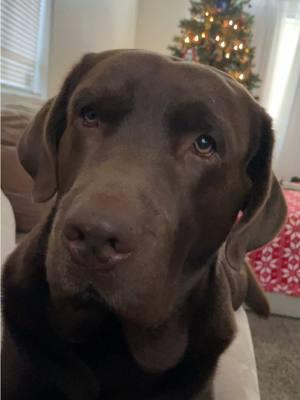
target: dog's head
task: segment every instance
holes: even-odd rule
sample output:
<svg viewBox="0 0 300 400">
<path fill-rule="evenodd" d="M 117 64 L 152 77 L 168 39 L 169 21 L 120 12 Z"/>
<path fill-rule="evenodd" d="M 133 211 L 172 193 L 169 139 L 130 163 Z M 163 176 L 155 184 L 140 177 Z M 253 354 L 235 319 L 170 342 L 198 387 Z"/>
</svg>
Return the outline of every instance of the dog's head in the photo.
<svg viewBox="0 0 300 400">
<path fill-rule="evenodd" d="M 201 279 L 201 272 L 227 238 L 226 257 L 234 271 L 240 268 L 246 251 L 262 245 L 273 237 L 282 223 L 285 211 L 284 203 L 279 186 L 271 171 L 273 137 L 270 120 L 264 111 L 242 87 L 227 75 L 210 67 L 184 62 L 150 53 L 128 50 L 86 55 L 70 73 L 57 96 L 46 103 L 22 138 L 19 148 L 21 162 L 34 180 L 34 196 L 37 201 L 45 201 L 57 193 L 57 206 L 48 246 L 46 265 L 51 294 L 56 301 L 71 299 L 92 290 L 107 304 L 124 323 L 132 336 L 151 328 L 169 324 L 177 341 L 169 360 L 165 360 L 166 367 L 175 363 L 186 343 L 186 332 L 180 328 L 182 322 L 171 317 L 181 307 L 197 279 Z M 132 343 L 133 352 L 142 365 L 150 365 L 159 352 L 153 339 L 149 352 Z M 235 224 L 239 211 L 243 211 L 243 217 Z M 146 332 L 141 341 L 147 342 Z M 161 339 L 163 345 L 170 340 Z"/>
</svg>

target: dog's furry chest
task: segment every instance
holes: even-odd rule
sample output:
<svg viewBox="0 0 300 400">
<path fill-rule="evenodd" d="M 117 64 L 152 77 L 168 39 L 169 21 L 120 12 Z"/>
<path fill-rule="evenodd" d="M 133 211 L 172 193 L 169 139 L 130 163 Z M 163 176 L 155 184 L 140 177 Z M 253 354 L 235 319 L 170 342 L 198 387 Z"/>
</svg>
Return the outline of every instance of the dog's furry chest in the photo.
<svg viewBox="0 0 300 400">
<path fill-rule="evenodd" d="M 210 361 L 205 358 L 197 360 L 190 358 L 191 349 L 188 350 L 187 354 L 176 367 L 163 373 L 147 373 L 140 368 L 133 359 L 131 355 L 125 339 L 119 325 L 116 321 L 110 321 L 110 323 L 106 322 L 106 330 L 98 337 L 94 337 L 82 344 L 77 344 L 73 346 L 74 354 L 91 370 L 93 375 L 99 386 L 97 400 L 172 400 L 183 400 L 194 399 L 194 394 L 198 395 L 197 400 L 212 400 L 212 382 L 218 355 L 212 356 Z M 218 349 L 219 345 L 218 340 L 209 342 L 209 348 L 215 344 Z"/>
</svg>

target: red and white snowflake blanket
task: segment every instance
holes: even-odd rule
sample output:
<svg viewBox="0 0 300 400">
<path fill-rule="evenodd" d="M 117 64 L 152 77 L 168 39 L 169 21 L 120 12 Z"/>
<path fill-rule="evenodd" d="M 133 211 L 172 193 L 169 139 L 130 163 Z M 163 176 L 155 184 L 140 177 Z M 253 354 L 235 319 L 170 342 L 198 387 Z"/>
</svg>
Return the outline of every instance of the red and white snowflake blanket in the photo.
<svg viewBox="0 0 300 400">
<path fill-rule="evenodd" d="M 271 292 L 277 292 L 300 297 L 300 191 L 285 190 L 284 192 L 288 207 L 288 217 L 286 223 L 278 236 L 271 242 L 258 250 L 248 254 L 250 263 L 253 267 L 260 282 L 266 291 Z"/>
</svg>

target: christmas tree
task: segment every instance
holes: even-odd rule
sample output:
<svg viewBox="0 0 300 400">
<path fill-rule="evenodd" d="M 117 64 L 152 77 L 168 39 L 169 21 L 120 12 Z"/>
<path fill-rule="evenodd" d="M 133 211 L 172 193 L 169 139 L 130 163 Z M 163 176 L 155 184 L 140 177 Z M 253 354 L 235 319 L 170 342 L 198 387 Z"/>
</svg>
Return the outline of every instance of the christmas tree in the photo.
<svg viewBox="0 0 300 400">
<path fill-rule="evenodd" d="M 250 91 L 259 86 L 260 79 L 257 74 L 253 73 L 255 48 L 251 46 L 252 34 L 251 29 L 255 18 L 248 12 L 244 9 L 251 7 L 250 0 L 191 0 L 191 19 L 184 19 L 180 21 L 181 35 L 174 38 L 175 45 L 168 47 L 175 56 L 189 60 L 211 65 L 226 72 L 236 79 L 241 83 Z"/>
</svg>

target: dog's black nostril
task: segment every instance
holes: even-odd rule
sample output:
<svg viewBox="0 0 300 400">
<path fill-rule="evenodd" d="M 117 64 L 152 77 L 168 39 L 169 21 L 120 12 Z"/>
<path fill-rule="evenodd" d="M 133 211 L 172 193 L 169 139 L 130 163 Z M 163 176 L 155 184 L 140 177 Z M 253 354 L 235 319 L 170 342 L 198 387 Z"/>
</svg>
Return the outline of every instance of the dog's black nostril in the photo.
<svg viewBox="0 0 300 400">
<path fill-rule="evenodd" d="M 83 241 L 85 240 L 85 236 L 84 234 L 81 230 L 74 226 L 67 226 L 64 230 L 64 234 L 67 240 L 72 241 Z"/>
<path fill-rule="evenodd" d="M 108 238 L 108 243 L 113 249 L 117 251 L 117 248 L 118 240 L 114 238 L 110 238 L 109 240 Z"/>
<path fill-rule="evenodd" d="M 105 244 L 108 248 L 109 246 L 111 250 L 120 255 L 124 255 L 129 253 L 133 250 L 127 245 L 129 244 L 125 241 L 121 241 L 117 238 L 108 238 Z"/>
</svg>

